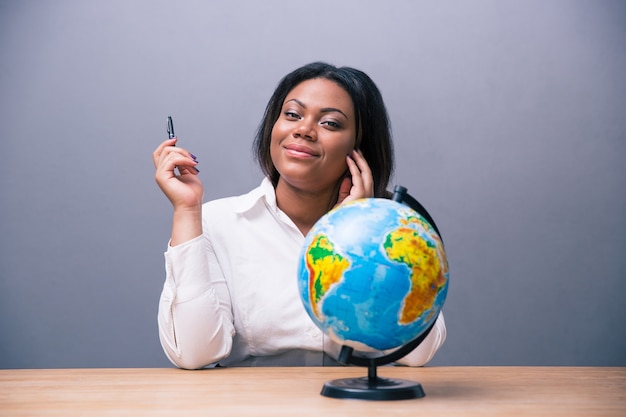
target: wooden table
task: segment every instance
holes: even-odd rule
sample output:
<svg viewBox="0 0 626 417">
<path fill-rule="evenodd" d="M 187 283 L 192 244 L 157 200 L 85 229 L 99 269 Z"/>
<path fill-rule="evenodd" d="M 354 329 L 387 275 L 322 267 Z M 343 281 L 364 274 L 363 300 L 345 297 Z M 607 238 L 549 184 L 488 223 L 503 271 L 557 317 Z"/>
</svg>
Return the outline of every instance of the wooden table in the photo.
<svg viewBox="0 0 626 417">
<path fill-rule="evenodd" d="M 426 394 L 425 398 L 393 401 L 377 401 L 329 398 L 319 394 L 323 384 L 330 379 L 365 376 L 367 369 L 356 367 L 309 367 L 305 368 L 239 368 L 190 371 L 175 369 L 92 369 L 0 370 L 0 416 L 99 416 L 108 415 L 125 416 L 288 416 L 293 417 L 316 416 L 378 416 L 517 416 L 532 415 L 555 416 L 626 416 L 626 368 L 554 367 L 432 367 L 420 368 L 384 367 L 377 370 L 380 377 L 410 379 L 421 383 Z"/>
</svg>

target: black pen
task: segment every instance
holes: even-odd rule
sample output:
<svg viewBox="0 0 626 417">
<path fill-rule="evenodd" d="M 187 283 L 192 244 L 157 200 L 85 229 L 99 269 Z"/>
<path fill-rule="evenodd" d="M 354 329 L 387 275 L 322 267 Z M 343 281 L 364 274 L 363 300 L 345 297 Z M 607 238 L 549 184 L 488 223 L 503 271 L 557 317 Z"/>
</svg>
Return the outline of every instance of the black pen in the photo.
<svg viewBox="0 0 626 417">
<path fill-rule="evenodd" d="M 169 139 L 173 139 L 175 136 L 174 130 L 173 121 L 171 116 L 168 116 L 167 130 L 169 138 Z"/>
<path fill-rule="evenodd" d="M 174 131 L 173 121 L 171 116 L 168 116 L 167 130 L 169 138 L 170 139 L 172 139 L 176 137 Z M 200 172 L 198 168 L 194 166 L 193 168 L 196 172 Z M 195 162 L 196 158 L 196 157 L 192 155 L 191 156 L 194 160 Z M 175 145 L 176 144 L 172 145 L 175 146 Z"/>
</svg>

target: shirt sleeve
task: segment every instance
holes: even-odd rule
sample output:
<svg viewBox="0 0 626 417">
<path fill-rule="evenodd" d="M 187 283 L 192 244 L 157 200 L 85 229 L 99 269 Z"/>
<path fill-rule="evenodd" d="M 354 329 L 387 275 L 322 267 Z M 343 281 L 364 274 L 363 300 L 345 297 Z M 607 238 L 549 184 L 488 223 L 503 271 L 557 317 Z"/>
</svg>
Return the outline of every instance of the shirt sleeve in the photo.
<svg viewBox="0 0 626 417">
<path fill-rule="evenodd" d="M 165 256 L 166 278 L 159 302 L 158 317 L 159 338 L 166 355 L 173 364 L 181 368 L 190 369 L 198 369 L 214 364 L 230 354 L 235 333 L 234 329 L 231 302 L 225 279 L 208 239 L 204 234 L 196 238 L 175 247 L 168 246 Z"/>
<path fill-rule="evenodd" d="M 414 350 L 404 357 L 396 362 L 399 364 L 409 366 L 423 366 L 429 362 L 433 358 L 435 354 L 445 341 L 446 337 L 446 327 L 443 315 L 444 314 L 440 312 L 432 329 L 428 335 Z"/>
</svg>

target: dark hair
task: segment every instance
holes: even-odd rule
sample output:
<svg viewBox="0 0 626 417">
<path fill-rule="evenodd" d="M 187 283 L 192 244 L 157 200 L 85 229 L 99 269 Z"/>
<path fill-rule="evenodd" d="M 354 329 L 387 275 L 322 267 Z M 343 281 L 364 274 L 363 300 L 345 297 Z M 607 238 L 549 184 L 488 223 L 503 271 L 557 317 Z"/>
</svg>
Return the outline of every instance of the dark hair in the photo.
<svg viewBox="0 0 626 417">
<path fill-rule="evenodd" d="M 334 82 L 344 89 L 351 97 L 354 107 L 356 134 L 356 148 L 361 150 L 372 171 L 374 184 L 374 197 L 388 197 L 387 187 L 394 168 L 393 146 L 391 136 L 391 130 L 388 115 L 381 94 L 374 82 L 362 71 L 348 67 L 337 67 L 321 62 L 315 62 L 297 69 L 285 76 L 279 83 L 268 103 L 253 145 L 255 158 L 264 173 L 276 187 L 279 178 L 279 174 L 272 161 L 270 154 L 270 146 L 272 129 L 279 116 L 285 99 L 289 92 L 299 84 L 310 79 L 323 78 Z"/>
</svg>

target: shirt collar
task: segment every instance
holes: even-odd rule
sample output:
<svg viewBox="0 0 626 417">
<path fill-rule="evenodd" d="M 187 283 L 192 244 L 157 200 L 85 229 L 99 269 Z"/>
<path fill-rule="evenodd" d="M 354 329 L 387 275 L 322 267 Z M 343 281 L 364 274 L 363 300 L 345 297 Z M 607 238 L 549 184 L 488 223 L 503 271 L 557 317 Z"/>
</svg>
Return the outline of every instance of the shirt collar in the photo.
<svg viewBox="0 0 626 417">
<path fill-rule="evenodd" d="M 272 210 L 277 211 L 275 190 L 270 180 L 266 176 L 259 186 L 248 193 L 241 196 L 235 207 L 235 212 L 241 214 L 251 210 L 256 205 L 264 201 Z"/>
</svg>

